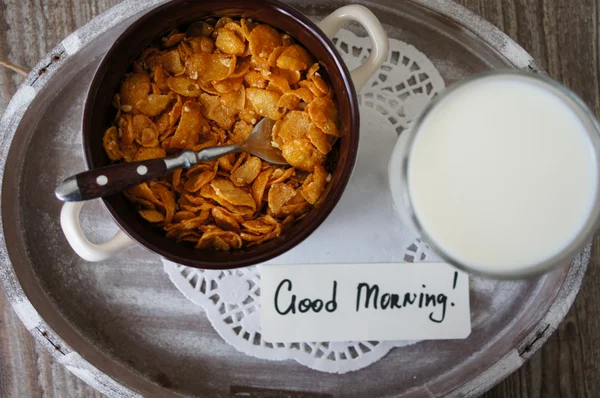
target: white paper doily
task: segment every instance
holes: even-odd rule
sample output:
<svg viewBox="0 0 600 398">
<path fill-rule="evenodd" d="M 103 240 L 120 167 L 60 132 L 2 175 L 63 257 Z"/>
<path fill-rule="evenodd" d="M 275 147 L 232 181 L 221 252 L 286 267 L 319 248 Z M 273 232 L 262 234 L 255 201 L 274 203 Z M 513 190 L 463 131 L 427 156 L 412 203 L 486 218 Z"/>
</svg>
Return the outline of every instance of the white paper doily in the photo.
<svg viewBox="0 0 600 398">
<path fill-rule="evenodd" d="M 431 99 L 445 87 L 443 79 L 428 58 L 412 46 L 395 39 L 390 39 L 390 52 L 387 60 L 358 95 L 361 117 L 359 156 L 353 175 L 339 203 L 324 223 L 307 239 L 294 249 L 269 262 L 275 264 L 414 262 L 440 259 L 395 217 L 387 181 L 387 165 L 398 136 Z M 414 341 L 310 342 L 288 343 L 273 343 L 262 340 L 260 325 L 260 275 L 257 267 L 223 271 L 200 270 L 183 266 L 163 260 L 165 271 L 173 283 L 189 300 L 203 307 L 210 322 L 223 339 L 238 350 L 252 356 L 270 360 L 293 359 L 306 366 L 323 372 L 343 373 L 363 368 L 379 360 L 393 348 L 414 344 Z M 370 40 L 343 29 L 336 36 L 334 43 L 350 70 L 359 65 L 369 56 Z"/>
</svg>

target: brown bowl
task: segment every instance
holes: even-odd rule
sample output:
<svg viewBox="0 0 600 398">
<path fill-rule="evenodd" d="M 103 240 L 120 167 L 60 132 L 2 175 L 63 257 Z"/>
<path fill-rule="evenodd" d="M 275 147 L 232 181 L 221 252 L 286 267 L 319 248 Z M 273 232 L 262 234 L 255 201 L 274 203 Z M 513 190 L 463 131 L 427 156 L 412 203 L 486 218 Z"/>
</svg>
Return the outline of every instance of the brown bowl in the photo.
<svg viewBox="0 0 600 398">
<path fill-rule="evenodd" d="M 102 141 L 104 132 L 116 115 L 112 103 L 113 95 L 118 89 L 121 79 L 137 56 L 154 41 L 175 27 L 213 16 L 240 16 L 262 22 L 286 32 L 301 44 L 320 61 L 328 76 L 336 96 L 339 109 L 341 138 L 338 142 L 338 156 L 328 193 L 320 206 L 313 209 L 300 221 L 280 237 L 257 246 L 236 251 L 224 252 L 198 249 L 165 237 L 163 231 L 153 227 L 138 215 L 134 205 L 127 200 L 123 194 L 116 194 L 102 199 L 104 205 L 120 228 L 139 244 L 167 259 L 177 263 L 193 267 L 211 269 L 229 269 L 261 263 L 278 256 L 293 248 L 309 236 L 327 217 L 338 202 L 348 182 L 356 160 L 359 137 L 359 116 L 356 93 L 349 72 L 330 39 L 304 15 L 291 7 L 274 0 L 234 0 L 212 1 L 174 0 L 151 11 L 132 24 L 117 40 L 103 59 L 92 82 L 85 105 L 82 128 L 85 159 L 88 169 L 95 169 L 112 164 L 104 150 Z"/>
</svg>

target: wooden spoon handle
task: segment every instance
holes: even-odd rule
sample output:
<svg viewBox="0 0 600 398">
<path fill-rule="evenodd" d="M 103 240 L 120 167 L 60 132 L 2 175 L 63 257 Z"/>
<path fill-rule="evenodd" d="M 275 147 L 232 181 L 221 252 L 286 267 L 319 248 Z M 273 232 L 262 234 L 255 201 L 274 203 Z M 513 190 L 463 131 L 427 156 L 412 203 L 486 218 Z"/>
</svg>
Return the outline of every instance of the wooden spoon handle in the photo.
<svg viewBox="0 0 600 398">
<path fill-rule="evenodd" d="M 191 151 L 186 151 L 176 157 L 160 159 L 154 159 L 136 162 L 118 164 L 88 171 L 77 174 L 66 179 L 56 189 L 55 194 L 61 201 L 83 201 L 106 196 L 122 191 L 128 188 L 164 175 L 170 171 L 184 167 L 189 167 L 196 163 L 196 155 Z"/>
</svg>

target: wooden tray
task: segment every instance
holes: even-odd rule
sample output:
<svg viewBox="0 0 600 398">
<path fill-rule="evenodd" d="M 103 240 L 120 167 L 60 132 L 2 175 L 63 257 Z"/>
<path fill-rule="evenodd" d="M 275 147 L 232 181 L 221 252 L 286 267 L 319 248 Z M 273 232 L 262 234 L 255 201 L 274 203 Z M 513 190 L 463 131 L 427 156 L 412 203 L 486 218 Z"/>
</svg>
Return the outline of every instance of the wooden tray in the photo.
<svg viewBox="0 0 600 398">
<path fill-rule="evenodd" d="M 80 130 L 82 106 L 91 77 L 103 53 L 136 16 L 162 2 L 129 0 L 108 11 L 67 38 L 34 68 L 8 107 L 0 125 L 0 170 L 3 174 L 1 219 L 4 235 L 0 237 L 0 280 L 15 310 L 33 335 L 53 352 L 55 358 L 88 383 L 110 397 L 155 396 L 281 396 L 284 391 L 293 396 L 361 396 L 399 396 L 403 397 L 470 396 L 483 392 L 519 367 L 553 332 L 573 302 L 589 260 L 590 245 L 571 263 L 538 279 L 516 282 L 496 282 L 473 278 L 471 295 L 473 334 L 465 341 L 431 341 L 393 350 L 384 359 L 365 369 L 342 375 L 322 374 L 291 361 L 271 362 L 246 356 L 226 344 L 214 331 L 200 308 L 185 299 L 170 283 L 158 257 L 138 247 L 112 261 L 92 264 L 79 259 L 69 248 L 58 225 L 60 205 L 52 193 L 60 178 L 83 169 Z M 448 84 L 469 75 L 492 68 L 515 67 L 541 72 L 528 54 L 501 32 L 450 0 L 361 1 L 381 19 L 389 36 L 414 45 L 431 59 Z M 101 240 L 110 236 L 116 229 L 98 202 L 85 206 L 82 217 L 93 239 Z M 345 3 L 345 0 L 289 2 L 317 20 Z M 359 27 L 350 26 L 360 35 Z"/>
</svg>

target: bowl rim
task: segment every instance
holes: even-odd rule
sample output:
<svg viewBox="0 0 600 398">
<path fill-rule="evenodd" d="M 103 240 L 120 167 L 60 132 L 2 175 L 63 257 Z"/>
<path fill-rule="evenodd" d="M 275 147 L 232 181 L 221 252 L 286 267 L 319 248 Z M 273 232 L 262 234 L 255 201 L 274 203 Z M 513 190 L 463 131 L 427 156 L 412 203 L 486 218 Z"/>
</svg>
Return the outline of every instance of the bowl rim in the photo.
<svg viewBox="0 0 600 398">
<path fill-rule="evenodd" d="M 110 197 L 101 198 L 101 203 L 118 227 L 137 243 L 146 249 L 170 261 L 195 268 L 221 270 L 245 267 L 262 263 L 277 257 L 294 248 L 308 237 L 325 221 L 339 201 L 349 181 L 355 165 L 358 151 L 360 120 L 357 94 L 348 69 L 332 41 L 325 34 L 321 29 L 304 14 L 292 7 L 277 0 L 221 0 L 217 9 L 223 9 L 232 4 L 238 9 L 255 9 L 257 4 L 270 8 L 291 17 L 304 31 L 317 39 L 327 52 L 343 79 L 342 83 L 348 102 L 351 123 L 348 130 L 350 134 L 343 139 L 350 140 L 346 160 L 343 165 L 338 164 L 336 168 L 341 168 L 340 173 L 337 177 L 339 181 L 336 186 L 330 185 L 330 189 L 320 207 L 309 210 L 318 214 L 301 228 L 297 229 L 278 245 L 274 245 L 271 250 L 245 256 L 237 255 L 224 261 L 217 262 L 183 256 L 151 243 L 121 219 L 118 209 L 112 202 Z M 95 72 L 86 96 L 82 121 L 82 143 L 84 159 L 87 170 L 93 167 L 93 156 L 89 133 L 95 99 L 104 77 L 103 71 L 109 67 L 114 55 L 120 48 L 123 40 L 141 30 L 158 14 L 164 14 L 186 3 L 190 0 L 173 0 L 155 8 L 138 18 L 120 34 L 101 61 Z"/>
</svg>

